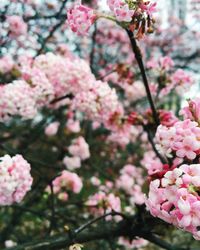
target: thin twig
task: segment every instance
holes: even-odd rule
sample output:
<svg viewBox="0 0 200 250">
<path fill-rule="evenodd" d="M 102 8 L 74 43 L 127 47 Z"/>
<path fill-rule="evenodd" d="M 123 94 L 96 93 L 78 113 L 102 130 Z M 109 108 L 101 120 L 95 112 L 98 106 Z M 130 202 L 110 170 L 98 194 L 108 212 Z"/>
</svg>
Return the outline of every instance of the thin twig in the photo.
<svg viewBox="0 0 200 250">
<path fill-rule="evenodd" d="M 143 62 L 141 52 L 134 37 L 133 32 L 127 29 L 126 31 L 127 31 L 129 38 L 131 43 L 132 49 L 135 55 L 135 58 L 137 62 L 140 69 L 143 80 L 143 81 L 145 88 L 147 96 L 150 106 L 152 110 L 153 117 L 156 125 L 158 126 L 160 123 L 159 117 L 156 110 L 151 93 L 149 86 L 149 85 L 146 74 Z"/>
</svg>

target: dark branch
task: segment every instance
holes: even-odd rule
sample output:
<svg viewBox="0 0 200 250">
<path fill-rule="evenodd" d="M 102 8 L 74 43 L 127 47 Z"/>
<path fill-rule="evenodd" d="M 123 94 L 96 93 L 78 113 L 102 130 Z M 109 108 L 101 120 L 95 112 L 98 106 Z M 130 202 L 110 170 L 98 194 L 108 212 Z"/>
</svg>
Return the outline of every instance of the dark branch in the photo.
<svg viewBox="0 0 200 250">
<path fill-rule="evenodd" d="M 149 85 L 146 74 L 143 62 L 141 52 L 133 35 L 133 32 L 129 30 L 126 30 L 128 34 L 129 38 L 131 42 L 132 49 L 135 55 L 136 60 L 140 69 L 143 80 L 143 81 L 145 88 L 147 96 L 150 106 L 152 110 L 153 117 L 156 125 L 158 126 L 160 124 L 159 117 L 156 110 L 151 94 L 150 90 Z"/>
</svg>

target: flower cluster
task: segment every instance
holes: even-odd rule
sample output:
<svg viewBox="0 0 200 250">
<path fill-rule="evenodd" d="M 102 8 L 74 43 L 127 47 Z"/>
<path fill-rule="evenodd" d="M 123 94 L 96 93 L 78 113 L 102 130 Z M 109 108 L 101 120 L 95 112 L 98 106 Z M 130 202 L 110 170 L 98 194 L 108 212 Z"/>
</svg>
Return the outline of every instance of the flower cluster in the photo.
<svg viewBox="0 0 200 250">
<path fill-rule="evenodd" d="M 129 6 L 125 1 L 121 0 L 108 0 L 107 3 L 111 11 L 113 11 L 114 15 L 115 15 L 117 20 L 120 22 L 131 22 L 133 16 L 135 12 L 134 10 L 129 8 Z"/>
<path fill-rule="evenodd" d="M 105 192 L 101 191 L 89 197 L 87 202 L 86 203 L 86 204 L 89 208 L 91 214 L 93 214 L 97 216 L 101 216 L 105 213 L 113 212 L 111 211 L 120 212 L 121 210 L 121 202 L 119 197 L 114 195 L 113 193 L 107 194 Z M 110 219 L 110 217 L 107 217 L 107 219 Z"/>
<path fill-rule="evenodd" d="M 52 183 L 53 185 L 53 190 L 55 194 L 57 194 L 59 199 L 64 201 L 68 200 L 69 194 L 68 196 L 68 192 L 79 193 L 81 190 L 83 185 L 82 181 L 79 176 L 75 173 L 70 172 L 66 170 L 63 170 L 60 176 L 56 177 Z M 50 192 L 48 187 L 47 191 Z"/>
<path fill-rule="evenodd" d="M 152 94 L 157 95 L 162 98 L 164 96 L 168 95 L 171 91 L 176 90 L 177 94 L 181 94 L 185 91 L 188 91 L 193 83 L 194 83 L 192 76 L 183 70 L 182 69 L 178 69 L 175 71 L 173 71 L 174 61 L 168 56 L 164 56 L 166 57 L 161 57 L 156 60 L 153 58 L 147 62 L 147 67 L 148 69 L 152 69 L 154 72 L 158 73 L 158 85 L 154 83 L 152 83 L 150 87 L 151 87 Z"/>
<path fill-rule="evenodd" d="M 153 175 L 157 173 L 162 171 L 163 169 L 163 165 L 159 158 L 158 159 L 154 151 L 146 151 L 144 154 L 143 159 L 141 161 L 141 165 L 145 167 L 147 169 L 148 173 L 148 175 Z"/>
<path fill-rule="evenodd" d="M 118 99 L 115 89 L 110 88 L 110 86 L 105 82 L 99 81 L 95 81 L 90 89 L 84 91 L 77 94 L 73 100 L 73 102 L 72 106 L 75 110 L 77 109 L 80 111 L 85 113 L 86 117 L 92 120 L 97 121 L 101 123 L 105 123 L 108 122 L 112 115 L 116 112 L 121 108 Z"/>
<path fill-rule="evenodd" d="M 34 118 L 37 112 L 37 110 L 35 98 L 34 94 L 31 88 L 25 81 L 21 80 L 17 80 L 12 83 L 0 86 L 0 121 L 4 121 L 8 120 L 11 116 L 13 116 L 17 115 L 22 117 L 28 119 Z"/>
<path fill-rule="evenodd" d="M 9 56 L 4 56 L 0 58 L 0 73 L 2 74 L 7 73 L 12 70 L 14 66 L 14 62 L 12 58 Z"/>
<path fill-rule="evenodd" d="M 179 167 L 172 170 L 166 172 L 160 179 L 156 179 L 150 182 L 149 192 L 146 204 L 152 215 L 160 218 L 165 221 L 192 233 L 196 239 L 200 240 L 200 233 L 199 229 L 200 223 L 200 198 L 199 194 L 200 182 L 200 164 L 196 164 L 188 165 L 184 164 Z"/>
<path fill-rule="evenodd" d="M 14 16 L 9 16 L 7 17 L 7 21 L 9 25 L 9 30 L 12 36 L 17 37 L 21 35 L 25 35 L 27 32 L 27 25 L 24 21 L 21 16 L 13 15 Z"/>
<path fill-rule="evenodd" d="M 33 92 L 37 107 L 42 107 L 49 104 L 49 103 L 54 97 L 54 89 L 52 84 L 49 80 L 46 75 L 42 70 L 35 67 L 27 66 L 23 66 L 20 68 L 21 78 L 31 87 L 31 91 Z"/>
<path fill-rule="evenodd" d="M 185 158 L 193 161 L 200 152 L 200 139 L 199 141 L 200 135 L 200 128 L 198 127 L 198 123 L 195 122 L 188 119 L 187 120 L 181 121 L 176 122 L 173 127 L 168 127 L 161 125 L 158 128 L 156 134 L 157 147 L 160 152 L 168 157 L 172 157 L 174 153 L 178 158 L 183 159 Z"/>
<path fill-rule="evenodd" d="M 39 56 L 34 59 L 26 57 L 20 58 L 20 65 L 15 65 L 17 73 L 21 79 L 8 84 L 0 85 L 0 121 L 7 121 L 11 116 L 18 115 L 25 119 L 31 119 L 35 117 L 39 109 L 44 106 L 50 106 L 51 101 L 57 98 L 70 94 L 75 95 L 80 92 L 85 91 L 92 87 L 94 82 L 96 81 L 94 76 L 91 72 L 90 68 L 87 62 L 79 58 L 74 58 L 73 62 L 70 55 L 66 57 L 49 53 Z M 14 66 L 9 58 L 4 57 L 0 62 L 0 71 L 5 72 L 11 70 Z"/>
<path fill-rule="evenodd" d="M 68 148 L 69 153 L 73 156 L 65 156 L 63 160 L 63 164 L 68 168 L 66 169 L 73 170 L 81 167 L 81 161 L 83 161 L 89 158 L 90 156 L 90 152 L 88 143 L 85 141 L 84 137 L 80 136 L 79 137 L 73 140 L 71 145 Z"/>
<path fill-rule="evenodd" d="M 81 4 L 74 4 L 76 5 L 72 8 L 68 10 L 67 15 L 68 19 L 68 23 L 72 31 L 78 34 L 79 35 L 85 35 L 87 34 L 89 29 L 91 26 L 95 21 L 97 17 L 94 12 L 93 9 L 90 8 Z"/>
<path fill-rule="evenodd" d="M 32 178 L 30 174 L 31 169 L 30 165 L 21 155 L 17 155 L 13 157 L 9 156 L 10 155 L 6 155 L 0 158 L 0 205 L 4 206 L 6 205 L 10 205 L 16 202 L 18 203 L 22 201 L 22 200 L 26 194 L 31 188 L 32 182 Z"/>
<path fill-rule="evenodd" d="M 132 165 L 126 165 L 120 170 L 120 174 L 121 174 L 117 180 L 116 183 L 117 188 L 124 190 L 126 193 L 127 194 L 131 196 L 131 201 L 132 205 L 135 204 L 140 204 L 140 205 L 144 203 L 144 197 L 141 186 L 144 182 L 144 180 L 142 176 L 142 169 L 140 168 L 138 168 Z"/>
<path fill-rule="evenodd" d="M 120 237 L 118 243 L 118 244 L 123 246 L 127 248 L 125 249 L 143 249 L 143 247 L 145 247 L 148 243 L 148 241 L 141 238 L 136 237 L 138 238 L 136 238 L 131 241 L 128 238 Z"/>
<path fill-rule="evenodd" d="M 132 31 L 138 30 L 137 35 L 138 38 L 142 37 L 145 32 L 147 27 L 149 33 L 152 29 L 153 21 L 152 15 L 156 10 L 156 2 L 152 3 L 149 1 L 142 0 L 138 1 L 130 0 L 131 1 L 119 0 L 107 0 L 107 4 L 111 11 L 115 15 L 116 21 L 124 24 L 128 24 L 128 25 Z M 74 8 L 69 9 L 67 13 L 68 17 L 68 23 L 72 31 L 80 35 L 86 35 L 89 29 L 96 19 L 100 17 L 106 17 L 104 18 L 115 20 L 113 16 L 108 16 L 103 14 L 95 14 L 94 10 L 90 8 L 79 3 L 80 4 L 75 4 Z"/>
<path fill-rule="evenodd" d="M 78 58 L 73 58 L 73 59 L 69 56 L 65 57 L 51 53 L 48 53 L 43 55 L 36 57 L 33 63 L 33 68 L 39 69 L 44 73 L 45 73 L 47 78 L 53 86 L 54 92 L 54 97 L 59 97 L 70 93 L 75 94 L 78 92 L 86 90 L 90 88 L 95 80 L 94 76 L 91 72 L 90 68 L 87 62 L 82 59 Z"/>
<path fill-rule="evenodd" d="M 188 102 L 188 106 L 184 107 L 180 112 L 181 115 L 183 115 L 184 119 L 189 119 L 193 121 L 196 121 L 199 125 L 200 123 L 200 98 L 196 98 L 193 100 L 189 100 Z"/>
<path fill-rule="evenodd" d="M 45 134 L 48 136 L 53 136 L 57 134 L 58 129 L 60 125 L 61 124 L 57 121 L 50 123 L 45 129 Z"/>
<path fill-rule="evenodd" d="M 81 160 L 85 160 L 89 158 L 90 156 L 89 146 L 88 144 L 82 136 L 79 137 L 73 140 L 71 145 L 68 148 L 69 153 L 74 156 L 79 157 Z"/>
<path fill-rule="evenodd" d="M 114 14 L 116 18 L 119 22 L 130 22 L 132 21 L 134 17 L 139 16 L 143 17 L 143 18 L 147 16 L 150 18 L 155 11 L 156 11 L 155 6 L 156 8 L 156 3 L 150 3 L 150 1 L 136 1 L 112 0 L 107 0 L 107 3 L 110 9 Z"/>
</svg>

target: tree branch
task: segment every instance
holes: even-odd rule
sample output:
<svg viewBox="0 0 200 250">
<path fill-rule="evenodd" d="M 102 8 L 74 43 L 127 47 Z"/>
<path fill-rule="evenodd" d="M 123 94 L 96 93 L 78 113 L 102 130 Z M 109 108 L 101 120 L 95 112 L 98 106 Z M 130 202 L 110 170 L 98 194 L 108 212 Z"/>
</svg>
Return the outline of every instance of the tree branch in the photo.
<svg viewBox="0 0 200 250">
<path fill-rule="evenodd" d="M 145 88 L 147 96 L 150 106 L 152 110 L 153 117 L 156 125 L 158 126 L 160 124 L 159 117 L 156 110 L 151 94 L 148 81 L 147 78 L 144 66 L 141 53 L 136 41 L 133 35 L 133 32 L 127 29 L 128 30 L 126 30 L 130 40 L 133 52 L 134 52 L 136 60 L 140 69 L 143 80 L 143 81 Z"/>
<path fill-rule="evenodd" d="M 52 236 L 45 239 L 40 240 L 36 240 L 28 243 L 9 248 L 11 250 L 42 250 L 46 249 L 51 250 L 57 250 L 68 247 L 72 244 L 77 243 L 84 243 L 97 240 L 108 240 L 119 237 L 123 236 L 132 239 L 136 237 L 140 237 L 145 239 L 152 243 L 157 245 L 164 249 L 169 250 L 186 250 L 186 249 L 174 246 L 166 242 L 161 239 L 156 237 L 149 232 L 145 231 L 144 225 L 140 225 L 145 222 L 136 221 L 135 217 L 129 217 L 128 219 L 126 218 L 119 222 L 112 223 L 110 222 L 106 224 L 104 222 L 104 226 L 100 225 L 95 227 L 91 230 L 85 230 L 86 228 L 84 226 L 84 231 L 79 229 L 77 234 L 75 229 L 75 231 L 69 231 L 69 233 Z"/>
</svg>

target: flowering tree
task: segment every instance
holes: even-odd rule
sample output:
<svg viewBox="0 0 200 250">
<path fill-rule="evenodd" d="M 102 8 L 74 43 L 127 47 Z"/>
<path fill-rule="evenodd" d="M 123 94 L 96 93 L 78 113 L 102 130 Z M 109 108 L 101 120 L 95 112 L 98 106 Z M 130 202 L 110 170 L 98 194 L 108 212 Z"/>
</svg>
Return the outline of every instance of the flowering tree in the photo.
<svg viewBox="0 0 200 250">
<path fill-rule="evenodd" d="M 30 249 L 67 249 L 71 250 L 90 249 L 198 249 L 200 236 L 200 98 L 189 99 L 183 107 L 182 102 L 185 92 L 193 88 L 198 71 L 195 66 L 199 60 L 199 50 L 198 43 L 194 42 L 194 46 L 188 46 L 188 40 L 199 38 L 199 32 L 191 29 L 180 19 L 170 18 L 167 28 L 163 26 L 159 13 L 159 7 L 155 1 L 135 0 L 106 0 L 108 12 L 102 10 L 101 1 L 72 2 L 66 1 L 6 0 L 1 2 L 0 73 L 0 126 L 1 130 L 0 147 L 0 213 L 1 217 L 0 238 L 1 249 L 8 248 L 13 250 Z M 191 1 L 197 20 L 196 9 L 199 1 Z"/>
</svg>

